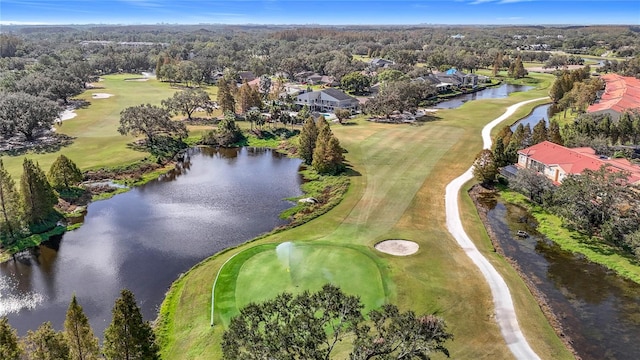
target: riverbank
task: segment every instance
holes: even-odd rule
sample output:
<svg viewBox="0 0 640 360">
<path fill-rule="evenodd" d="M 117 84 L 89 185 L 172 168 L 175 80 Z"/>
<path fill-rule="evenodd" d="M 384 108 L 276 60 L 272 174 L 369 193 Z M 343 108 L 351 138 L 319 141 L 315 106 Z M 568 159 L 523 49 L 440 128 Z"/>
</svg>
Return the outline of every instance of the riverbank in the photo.
<svg viewBox="0 0 640 360">
<path fill-rule="evenodd" d="M 604 266 L 621 276 L 640 284 L 640 264 L 638 260 L 620 250 L 601 241 L 568 229 L 563 226 L 560 218 L 547 212 L 539 206 L 535 205 L 528 201 L 524 195 L 508 190 L 503 190 L 499 193 L 504 201 L 526 208 L 534 217 L 538 223 L 537 231 L 556 243 L 563 249 L 572 252 L 581 254 L 591 261 Z"/>
<path fill-rule="evenodd" d="M 545 296 L 538 288 L 533 279 L 523 272 L 517 261 L 506 255 L 496 237 L 496 234 L 487 218 L 488 207 L 483 202 L 490 201 L 494 201 L 493 197 L 498 196 L 498 191 L 487 189 L 478 184 L 470 188 L 467 192 L 473 203 L 492 243 L 494 251 L 504 258 L 513 268 L 519 275 L 537 302 L 540 308 L 559 338 L 570 352 L 578 359 L 580 358 L 572 345 L 572 340 L 565 332 L 558 315 L 554 313 Z"/>
</svg>

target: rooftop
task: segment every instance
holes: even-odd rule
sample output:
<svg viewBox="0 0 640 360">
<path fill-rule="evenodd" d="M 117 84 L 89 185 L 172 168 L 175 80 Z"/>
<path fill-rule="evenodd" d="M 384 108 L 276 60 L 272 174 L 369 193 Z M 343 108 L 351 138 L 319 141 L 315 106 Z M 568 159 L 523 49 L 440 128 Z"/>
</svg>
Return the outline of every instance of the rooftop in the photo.
<svg viewBox="0 0 640 360">
<path fill-rule="evenodd" d="M 600 77 L 605 81 L 606 87 L 600 101 L 589 106 L 587 112 L 591 113 L 608 110 L 612 110 L 621 113 L 629 109 L 640 108 L 640 80 L 633 77 L 626 77 L 615 74 L 607 74 Z"/>
<path fill-rule="evenodd" d="M 588 169 L 593 171 L 597 171 L 604 165 L 609 165 L 612 171 L 626 171 L 630 173 L 629 182 L 635 183 L 640 181 L 640 167 L 631 163 L 625 159 L 614 159 L 597 155 L 594 149 L 590 148 L 569 148 L 547 141 L 540 143 L 519 151 L 518 153 L 526 155 L 530 158 L 546 165 L 556 165 L 563 169 L 567 174 L 579 174 Z"/>
</svg>

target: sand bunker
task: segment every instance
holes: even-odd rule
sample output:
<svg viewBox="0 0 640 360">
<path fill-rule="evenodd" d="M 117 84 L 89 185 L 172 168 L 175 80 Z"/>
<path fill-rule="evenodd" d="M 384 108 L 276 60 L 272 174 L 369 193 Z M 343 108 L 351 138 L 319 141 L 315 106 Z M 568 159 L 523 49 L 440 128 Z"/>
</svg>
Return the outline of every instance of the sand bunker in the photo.
<svg viewBox="0 0 640 360">
<path fill-rule="evenodd" d="M 133 81 L 140 82 L 147 81 L 150 79 L 146 78 L 128 78 L 130 79 L 125 79 L 125 81 L 129 82 Z"/>
<path fill-rule="evenodd" d="M 114 96 L 113 94 L 105 93 L 94 93 L 92 96 L 93 99 L 105 99 Z"/>
<path fill-rule="evenodd" d="M 399 256 L 407 256 L 413 254 L 417 252 L 419 248 L 418 244 L 412 241 L 404 240 L 386 240 L 376 244 L 374 247 L 379 251 L 389 254 Z"/>
<path fill-rule="evenodd" d="M 59 122 L 69 120 L 76 117 L 78 115 L 73 111 L 75 110 L 67 109 L 60 113 L 58 118 L 56 119 L 58 123 Z"/>
</svg>

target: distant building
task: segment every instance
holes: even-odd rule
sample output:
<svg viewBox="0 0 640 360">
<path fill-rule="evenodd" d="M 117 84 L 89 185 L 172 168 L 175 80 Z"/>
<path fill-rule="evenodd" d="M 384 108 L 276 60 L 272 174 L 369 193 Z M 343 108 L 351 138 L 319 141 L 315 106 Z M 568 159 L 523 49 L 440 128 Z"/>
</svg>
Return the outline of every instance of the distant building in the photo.
<svg viewBox="0 0 640 360">
<path fill-rule="evenodd" d="M 256 77 L 253 72 L 249 71 L 240 71 L 242 72 L 238 72 L 239 82 L 241 83 L 245 81 L 250 82 L 256 79 Z"/>
<path fill-rule="evenodd" d="M 640 182 L 640 167 L 631 163 L 625 159 L 614 159 L 597 155 L 594 149 L 588 147 L 584 148 L 569 148 L 547 141 L 546 141 L 518 151 L 518 161 L 516 165 L 517 168 L 525 168 L 534 170 L 542 174 L 556 184 L 560 184 L 569 175 L 573 174 L 577 175 L 582 173 L 586 169 L 597 171 L 604 165 L 609 165 L 610 171 L 625 171 L 630 173 L 629 182 L 634 184 Z"/>
<path fill-rule="evenodd" d="M 331 88 L 321 90 L 308 92 L 298 95 L 296 98 L 295 104 L 302 106 L 307 105 L 311 111 L 329 112 L 333 113 L 336 109 L 347 109 L 354 111 L 358 109 L 359 101 L 355 98 L 337 89 Z"/>
<path fill-rule="evenodd" d="M 609 114 L 613 120 L 617 120 L 624 111 L 634 109 L 640 109 L 640 79 L 632 77 L 626 77 L 615 74 L 607 74 L 601 76 L 605 83 L 605 90 L 598 101 L 588 107 L 587 112 L 595 114 Z"/>
<path fill-rule="evenodd" d="M 371 67 L 375 69 L 380 68 L 387 68 L 390 66 L 396 64 L 393 61 L 380 58 L 373 58 L 369 63 Z"/>
</svg>

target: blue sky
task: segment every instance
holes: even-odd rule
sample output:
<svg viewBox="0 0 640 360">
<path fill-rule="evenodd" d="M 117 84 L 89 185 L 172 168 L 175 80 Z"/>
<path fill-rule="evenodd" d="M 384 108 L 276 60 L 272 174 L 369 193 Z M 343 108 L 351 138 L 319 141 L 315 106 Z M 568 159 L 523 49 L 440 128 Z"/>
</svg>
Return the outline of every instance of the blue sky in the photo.
<svg viewBox="0 0 640 360">
<path fill-rule="evenodd" d="M 0 0 L 0 24 L 94 24 L 98 23 L 113 24 L 154 24 L 161 23 L 184 24 L 212 23 L 233 24 L 324 24 L 328 25 L 343 24 L 501 24 L 617 24 L 640 25 L 640 0 L 612 1 L 580 0 L 541 1 L 533 0 L 391 0 L 385 1 L 353 0 L 299 0 L 295 1 L 279 0 L 228 0 L 224 1 L 214 0 Z"/>
</svg>

